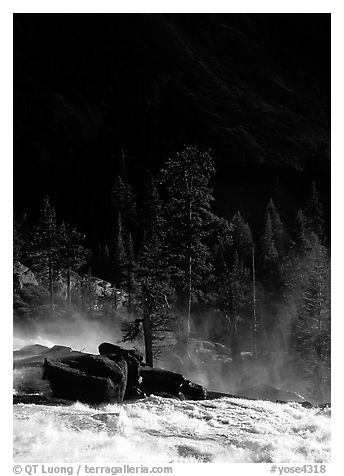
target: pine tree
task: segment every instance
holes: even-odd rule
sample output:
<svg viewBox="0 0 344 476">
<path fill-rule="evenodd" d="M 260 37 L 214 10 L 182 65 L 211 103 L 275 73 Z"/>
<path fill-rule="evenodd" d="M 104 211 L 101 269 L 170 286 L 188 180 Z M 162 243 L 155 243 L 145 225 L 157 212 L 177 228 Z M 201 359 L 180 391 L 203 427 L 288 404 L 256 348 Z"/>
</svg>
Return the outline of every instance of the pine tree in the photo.
<svg viewBox="0 0 344 476">
<path fill-rule="evenodd" d="M 293 335 L 293 344 L 297 357 L 302 363 L 301 367 L 303 371 L 305 380 L 310 384 L 312 394 L 321 394 L 327 384 L 328 387 L 330 375 L 330 336 L 331 332 L 330 289 L 330 272 L 326 247 L 325 249 L 318 238 L 318 242 L 313 242 L 312 247 L 308 252 L 305 258 L 306 264 L 299 292 L 299 303 L 297 315 L 294 322 Z"/>
<path fill-rule="evenodd" d="M 308 227 L 302 211 L 298 211 L 296 223 L 295 244 L 282 268 L 282 275 L 284 283 L 284 293 L 286 305 L 289 309 L 290 323 L 289 337 L 290 341 L 290 359 L 294 363 L 296 372 L 308 388 L 310 398 L 317 398 L 321 400 L 328 398 L 330 372 L 330 273 L 328 252 L 314 229 Z"/>
<path fill-rule="evenodd" d="M 249 226 L 247 222 L 245 222 L 239 210 L 233 217 L 231 221 L 232 226 L 233 246 L 234 252 L 238 253 L 239 258 L 243 259 L 247 262 L 249 258 L 250 260 L 253 243 L 252 233 Z"/>
<path fill-rule="evenodd" d="M 111 262 L 112 266 L 112 281 L 115 286 L 120 288 L 124 286 L 126 282 L 127 278 L 127 273 L 126 269 L 127 259 L 124 245 L 123 241 L 122 226 L 122 221 L 121 212 L 117 212 L 114 229 L 113 236 L 112 250 L 111 253 L 112 258 Z"/>
<path fill-rule="evenodd" d="M 140 214 L 141 218 L 141 224 L 144 231 L 146 232 L 155 228 L 158 223 L 162 221 L 162 202 L 158 190 L 157 186 L 157 182 L 155 178 L 150 171 L 147 174 L 147 178 L 144 184 L 144 191 L 142 201 L 142 205 Z"/>
<path fill-rule="evenodd" d="M 278 311 L 280 304 L 281 287 L 280 272 L 280 265 L 278 252 L 275 247 L 271 219 L 269 212 L 265 221 L 265 229 L 261 241 L 261 246 L 260 253 L 257 260 L 257 284 L 259 283 L 261 287 L 260 295 L 253 307 L 254 313 L 253 325 L 257 329 L 253 331 L 254 338 L 252 343 L 256 342 L 258 320 L 257 315 L 259 311 L 259 321 L 260 333 L 270 339 L 274 339 L 274 330 L 277 325 Z M 254 344 L 254 353 L 256 354 Z M 261 348 L 265 347 L 261 345 Z"/>
<path fill-rule="evenodd" d="M 34 271 L 37 271 L 43 282 L 48 281 L 50 312 L 52 316 L 54 309 L 54 282 L 58 268 L 58 258 L 59 240 L 55 210 L 50 203 L 49 196 L 44 199 L 43 207 L 37 224 L 34 230 L 32 245 L 31 255 L 33 259 L 33 265 Z"/>
<path fill-rule="evenodd" d="M 238 320 L 242 319 L 247 312 L 247 303 L 250 302 L 251 288 L 251 283 L 249 271 L 240 261 L 238 252 L 235 252 L 234 259 L 228 278 L 229 301 L 227 302 L 227 306 L 229 317 L 232 353 L 233 359 L 239 360 L 240 356 L 240 351 L 237 327 Z"/>
<path fill-rule="evenodd" d="M 117 175 L 115 179 L 112 188 L 111 192 L 112 196 L 112 206 L 114 211 L 123 214 L 124 209 L 125 207 L 125 203 L 126 187 L 121 177 L 122 176 Z"/>
<path fill-rule="evenodd" d="M 113 244 L 111 253 L 112 255 L 112 265 L 114 268 L 114 276 L 113 280 L 116 286 L 123 287 L 127 290 L 129 297 L 129 309 L 131 306 L 131 297 L 134 290 L 135 279 L 134 274 L 135 265 L 134 258 L 134 248 L 132 234 L 136 229 L 137 225 L 136 216 L 136 209 L 135 196 L 129 184 L 123 182 L 121 177 L 117 175 L 112 190 L 112 203 L 113 213 L 115 218 Z"/>
<path fill-rule="evenodd" d="M 297 248 L 297 250 L 301 251 L 301 253 L 305 252 L 309 245 L 309 238 L 307 235 L 306 220 L 304 214 L 302 210 L 298 210 L 296 218 L 295 229 L 295 244 Z"/>
<path fill-rule="evenodd" d="M 69 313 L 71 310 L 71 306 L 72 302 L 71 297 L 71 271 L 78 271 L 86 264 L 89 252 L 84 246 L 85 237 L 74 228 L 69 227 L 63 221 L 58 231 L 58 241 L 59 239 L 58 247 L 59 263 L 62 270 L 62 274 L 66 277 L 67 293 L 67 306 Z"/>
<path fill-rule="evenodd" d="M 13 255 L 14 263 L 21 260 L 25 243 L 25 240 L 22 231 L 22 224 L 21 222 L 17 217 L 15 213 L 13 215 Z"/>
<path fill-rule="evenodd" d="M 324 238 L 324 225 L 325 225 L 323 208 L 317 188 L 315 182 L 312 182 L 311 189 L 310 197 L 305 210 L 305 214 L 307 226 L 308 230 L 318 236 L 322 241 Z"/>
<path fill-rule="evenodd" d="M 266 217 L 264 234 L 262 238 L 261 245 L 261 253 L 262 269 L 263 275 L 265 280 L 269 282 L 275 278 L 277 270 L 278 262 L 278 253 L 275 246 L 272 227 L 271 218 L 269 212 Z"/>
<path fill-rule="evenodd" d="M 165 222 L 162 216 L 161 202 L 154 178 L 150 175 L 145 185 L 145 191 L 143 199 L 142 215 L 144 226 L 143 246 L 138 255 L 136 274 L 137 285 L 135 291 L 136 312 L 138 316 L 134 324 L 125 328 L 125 339 L 134 339 L 140 330 L 139 326 L 141 322 L 145 344 L 146 364 L 153 365 L 153 357 L 158 354 L 164 346 L 166 332 L 170 330 L 173 317 L 172 305 L 174 300 L 174 295 L 170 283 L 170 277 L 165 239 Z"/>
<path fill-rule="evenodd" d="M 132 236 L 130 232 L 128 235 L 126 250 L 127 250 L 126 255 L 126 290 L 128 293 L 128 306 L 129 312 L 131 312 L 132 306 L 132 296 L 134 292 L 135 286 L 135 265 L 133 245 Z"/>
<path fill-rule="evenodd" d="M 210 255 L 206 240 L 211 231 L 211 225 L 214 221 L 214 217 L 211 211 L 211 206 L 213 199 L 212 190 L 209 184 L 211 178 L 215 171 L 212 158 L 208 152 L 200 152 L 195 146 L 189 146 L 166 162 L 161 175 L 168 192 L 167 217 L 169 227 L 168 238 L 171 269 L 173 269 L 174 281 L 181 303 L 182 311 L 185 316 L 185 324 L 181 342 L 185 350 L 188 346 L 190 327 L 191 305 L 193 300 L 199 299 L 202 293 L 202 287 L 211 270 Z"/>
<path fill-rule="evenodd" d="M 243 259 L 238 250 L 243 254 L 249 253 L 247 246 L 252 238 L 248 229 L 239 212 L 233 217 L 232 222 L 222 227 L 223 235 L 221 236 L 215 249 L 215 272 L 216 278 L 214 283 L 215 293 L 215 304 L 217 308 L 223 312 L 228 324 L 228 328 L 230 339 L 231 351 L 233 360 L 239 364 L 240 360 L 240 344 L 238 332 L 238 323 L 250 318 L 250 308 L 252 289 L 251 279 L 249 270 L 245 267 Z"/>
<path fill-rule="evenodd" d="M 130 185 L 126 183 L 122 180 L 121 176 L 116 176 L 112 189 L 112 208 L 115 215 L 120 211 L 122 219 L 122 224 L 124 229 L 123 232 L 126 233 L 133 232 L 136 228 L 137 224 L 136 213 L 136 205 L 135 196 Z"/>
<path fill-rule="evenodd" d="M 278 253 L 280 259 L 287 255 L 288 250 L 290 241 L 283 224 L 279 214 L 273 201 L 271 198 L 266 208 L 266 213 L 265 211 L 266 217 L 270 216 L 273 235 L 274 245 Z"/>
</svg>

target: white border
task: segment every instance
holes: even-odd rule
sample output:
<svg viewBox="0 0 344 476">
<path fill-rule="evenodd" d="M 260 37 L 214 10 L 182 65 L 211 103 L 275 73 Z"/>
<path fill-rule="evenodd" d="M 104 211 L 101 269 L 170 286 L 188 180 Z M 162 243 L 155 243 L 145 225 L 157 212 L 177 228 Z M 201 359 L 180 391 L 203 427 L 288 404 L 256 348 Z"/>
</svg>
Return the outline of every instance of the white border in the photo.
<svg viewBox="0 0 344 476">
<path fill-rule="evenodd" d="M 31 13 L 126 13 L 146 13 L 150 12 L 179 13 L 197 12 L 202 13 L 332 13 L 332 99 L 332 168 L 332 258 L 333 347 L 333 365 L 332 369 L 333 383 L 333 402 L 334 416 L 333 421 L 332 466 L 333 474 L 340 473 L 340 463 L 343 452 L 342 447 L 343 388 L 342 383 L 343 378 L 342 351 L 344 337 L 343 326 L 344 317 L 343 308 L 343 260 L 344 240 L 343 225 L 344 221 L 342 192 L 344 179 L 343 169 L 344 153 L 343 147 L 344 137 L 344 114 L 343 91 L 344 86 L 343 67 L 344 23 L 342 2 L 338 1 L 292 0 L 285 2 L 258 0 L 235 2 L 213 1 L 185 1 L 161 2 L 144 0 L 134 2 L 62 0 L 58 1 L 10 1 L 1 2 L 0 31 L 1 67 L 0 77 L 1 81 L 1 160 L 0 212 L 2 228 L 1 235 L 1 311 L 0 309 L 2 362 L 1 369 L 1 417 L 2 437 L 1 448 L 5 459 L 0 464 L 3 474 L 11 474 L 12 462 L 12 394 L 3 390 L 12 388 L 12 198 L 13 194 L 12 181 L 13 171 L 12 167 L 13 149 L 12 145 L 13 123 L 12 109 L 13 83 L 12 16 L 13 12 Z M 227 470 L 239 469 L 237 464 Z M 185 465 L 185 471 L 190 471 L 190 465 Z"/>
</svg>

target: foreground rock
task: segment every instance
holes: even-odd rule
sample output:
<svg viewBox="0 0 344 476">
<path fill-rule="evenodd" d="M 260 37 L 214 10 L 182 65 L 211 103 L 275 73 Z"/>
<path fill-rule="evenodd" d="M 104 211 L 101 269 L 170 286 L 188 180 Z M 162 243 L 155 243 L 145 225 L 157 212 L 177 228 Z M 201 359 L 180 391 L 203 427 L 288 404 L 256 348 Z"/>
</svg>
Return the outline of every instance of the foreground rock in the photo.
<svg viewBox="0 0 344 476">
<path fill-rule="evenodd" d="M 19 350 L 14 351 L 13 354 L 13 359 L 14 361 L 28 358 L 36 356 L 39 356 L 45 352 L 50 350 L 49 347 L 38 344 L 33 344 L 35 345 L 29 345 L 25 346 Z"/>
<path fill-rule="evenodd" d="M 157 395 L 167 397 L 197 400 L 206 399 L 206 390 L 200 385 L 193 383 L 186 379 L 183 375 L 162 369 L 158 368 L 152 368 L 143 364 L 143 356 L 137 351 L 133 349 L 125 349 L 119 346 L 109 343 L 101 343 L 98 348 L 100 354 L 110 359 L 121 356 L 125 359 L 128 365 L 128 376 L 127 391 L 125 397 L 127 399 L 144 395 Z"/>
<path fill-rule="evenodd" d="M 13 360 L 14 358 L 13 367 L 15 369 L 19 369 L 23 368 L 30 367 L 42 366 L 44 361 L 46 358 L 59 360 L 65 358 L 70 358 L 75 357 L 82 354 L 81 352 L 73 351 L 70 347 L 64 346 L 56 345 L 50 348 L 44 346 L 36 345 L 27 346 L 17 351 L 13 351 Z"/>
<path fill-rule="evenodd" d="M 105 356 L 111 360 L 116 361 L 120 358 L 124 359 L 127 363 L 128 370 L 126 391 L 125 395 L 125 399 L 129 399 L 138 398 L 144 395 L 142 391 L 139 387 L 141 381 L 140 374 L 140 365 L 143 360 L 143 356 L 139 352 L 134 349 L 125 349 L 119 346 L 109 343 L 103 343 L 98 346 L 99 354 Z"/>
<path fill-rule="evenodd" d="M 207 394 L 205 388 L 200 385 L 193 383 L 188 380 L 181 374 L 174 373 L 163 369 L 155 368 L 145 367 L 140 369 L 140 375 L 142 378 L 141 389 L 148 395 L 153 394 L 168 397 L 173 397 L 194 400 L 202 400 L 206 398 Z"/>
<path fill-rule="evenodd" d="M 120 355 L 127 359 L 128 358 L 132 357 L 133 358 L 140 363 L 144 360 L 142 354 L 135 349 L 126 349 L 117 345 L 110 343 L 101 343 L 98 347 L 99 354 L 102 355 L 112 354 L 113 355 Z"/>
<path fill-rule="evenodd" d="M 288 391 L 268 385 L 264 384 L 260 384 L 255 386 L 238 391 L 236 395 L 243 397 L 258 400 L 264 400 L 276 402 L 291 402 L 291 401 L 300 403 L 305 402 L 305 398 L 297 393 L 292 391 Z"/>
<path fill-rule="evenodd" d="M 188 380 L 183 375 L 162 369 L 148 367 L 143 362 L 143 357 L 136 349 L 126 349 L 110 343 L 102 343 L 99 347 L 99 355 L 88 354 L 74 351 L 69 347 L 61 346 L 55 346 L 50 349 L 39 345 L 30 346 L 14 352 L 14 369 L 19 372 L 29 372 L 39 368 L 43 368 L 43 379 L 49 382 L 53 398 L 91 403 L 112 402 L 119 402 L 137 399 L 152 395 L 156 395 L 173 398 L 199 400 L 206 398 L 206 391 L 203 387 Z M 15 401 L 19 402 L 23 395 L 16 395 Z"/>
<path fill-rule="evenodd" d="M 124 359 L 120 359 L 115 362 L 103 356 L 95 356 L 91 354 L 85 354 L 74 360 L 56 361 L 45 359 L 43 366 L 43 378 L 49 381 L 54 397 L 63 399 L 76 400 L 89 403 L 98 403 L 102 402 L 119 403 L 123 401 L 127 383 L 127 364 Z"/>
<path fill-rule="evenodd" d="M 50 387 L 53 398 L 91 403 L 130 401 L 152 395 L 171 398 L 194 400 L 225 398 L 241 398 L 253 400 L 266 400 L 279 403 L 296 402 L 310 409 L 313 405 L 295 392 L 288 391 L 262 384 L 239 391 L 235 395 L 223 393 L 208 391 L 203 387 L 186 379 L 181 373 L 177 373 L 158 368 L 152 368 L 144 364 L 142 355 L 136 349 L 126 349 L 112 343 L 103 343 L 99 345 L 99 355 L 88 354 L 75 351 L 68 347 L 62 346 L 55 346 L 50 349 L 39 345 L 28 346 L 14 352 L 14 368 L 20 378 L 26 372 L 36 372 L 36 379 L 42 382 L 39 371 L 43 368 L 43 378 L 49 381 Z M 25 392 L 19 390 L 21 395 L 15 395 L 15 401 L 19 402 Z M 46 395 L 44 391 L 37 390 L 31 392 Z M 324 403 L 324 408 L 330 405 Z M 25 383 L 27 379 L 25 374 Z"/>
</svg>

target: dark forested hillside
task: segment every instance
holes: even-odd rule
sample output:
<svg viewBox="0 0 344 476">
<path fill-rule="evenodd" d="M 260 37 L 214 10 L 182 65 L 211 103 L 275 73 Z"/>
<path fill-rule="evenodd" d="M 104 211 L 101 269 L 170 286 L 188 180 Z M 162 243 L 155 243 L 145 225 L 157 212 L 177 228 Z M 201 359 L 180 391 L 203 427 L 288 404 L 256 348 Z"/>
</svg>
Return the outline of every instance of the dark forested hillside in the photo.
<svg viewBox="0 0 344 476">
<path fill-rule="evenodd" d="M 16 210 L 37 214 L 44 196 L 49 195 L 55 203 L 57 212 L 78 225 L 87 233 L 91 246 L 106 235 L 104 223 L 110 217 L 109 198 L 114 176 L 120 172 L 123 149 L 129 182 L 141 188 L 141 172 L 147 167 L 156 172 L 167 157 L 189 143 L 213 150 L 218 172 L 214 179 L 219 212 L 233 214 L 239 207 L 248 214 L 255 229 L 259 224 L 257 217 L 272 194 L 280 201 L 287 220 L 302 205 L 311 182 L 317 181 L 327 212 L 329 205 L 329 79 L 330 15 L 233 15 L 229 14 L 149 15 L 138 14 L 118 15 L 18 15 L 14 17 L 14 181 Z"/>
</svg>

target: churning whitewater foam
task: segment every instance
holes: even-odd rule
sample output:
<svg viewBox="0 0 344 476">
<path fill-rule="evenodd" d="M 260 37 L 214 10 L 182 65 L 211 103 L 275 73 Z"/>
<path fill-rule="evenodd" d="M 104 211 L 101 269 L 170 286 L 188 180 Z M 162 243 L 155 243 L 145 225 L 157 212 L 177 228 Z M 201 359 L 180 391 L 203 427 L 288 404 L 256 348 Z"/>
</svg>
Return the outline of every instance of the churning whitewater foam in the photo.
<svg viewBox="0 0 344 476">
<path fill-rule="evenodd" d="M 306 409 L 295 403 L 279 404 L 263 401 L 252 401 L 226 398 L 210 401 L 181 401 L 152 396 L 138 402 L 119 405 L 105 405 L 95 408 L 79 403 L 68 406 L 25 405 L 19 404 L 14 406 L 14 461 L 19 462 L 114 462 L 216 462 L 272 462 L 313 463 L 328 462 L 330 458 L 330 410 Z"/>
</svg>

